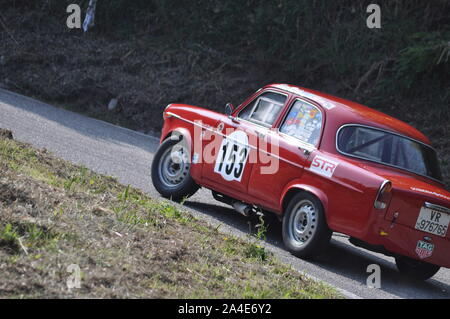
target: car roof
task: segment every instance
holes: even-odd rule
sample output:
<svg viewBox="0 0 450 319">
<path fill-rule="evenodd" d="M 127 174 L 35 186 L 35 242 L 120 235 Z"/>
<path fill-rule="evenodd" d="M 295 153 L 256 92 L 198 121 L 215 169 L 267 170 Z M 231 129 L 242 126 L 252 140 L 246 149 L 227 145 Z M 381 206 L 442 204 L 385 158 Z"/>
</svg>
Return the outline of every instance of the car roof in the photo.
<svg viewBox="0 0 450 319">
<path fill-rule="evenodd" d="M 399 134 L 403 135 L 429 145 L 431 144 L 428 138 L 422 133 L 413 127 L 404 122 L 386 114 L 355 102 L 340 98 L 327 94 L 298 86 L 286 84 L 269 84 L 263 88 L 274 88 L 291 93 L 300 97 L 303 97 L 313 101 L 320 105 L 328 116 L 332 116 L 334 120 L 342 125 L 351 123 L 358 124 L 367 125 L 383 129 Z"/>
</svg>

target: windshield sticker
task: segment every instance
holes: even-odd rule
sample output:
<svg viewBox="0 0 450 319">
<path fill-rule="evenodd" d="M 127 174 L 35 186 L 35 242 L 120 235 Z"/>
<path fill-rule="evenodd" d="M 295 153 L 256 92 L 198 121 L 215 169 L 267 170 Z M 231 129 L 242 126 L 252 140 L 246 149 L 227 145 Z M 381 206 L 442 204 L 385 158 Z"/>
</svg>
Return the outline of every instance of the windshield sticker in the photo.
<svg viewBox="0 0 450 319">
<path fill-rule="evenodd" d="M 317 144 L 320 137 L 321 128 L 322 124 L 322 114 L 314 107 L 308 104 L 301 101 L 297 101 L 292 108 L 287 117 L 285 122 L 281 128 L 281 132 L 297 138 L 310 144 L 315 145 Z"/>
<path fill-rule="evenodd" d="M 327 177 L 330 178 L 332 177 L 336 168 L 338 167 L 339 163 L 336 162 L 322 156 L 318 155 L 316 155 L 312 162 L 310 169 L 310 170 L 319 174 Z"/>
</svg>

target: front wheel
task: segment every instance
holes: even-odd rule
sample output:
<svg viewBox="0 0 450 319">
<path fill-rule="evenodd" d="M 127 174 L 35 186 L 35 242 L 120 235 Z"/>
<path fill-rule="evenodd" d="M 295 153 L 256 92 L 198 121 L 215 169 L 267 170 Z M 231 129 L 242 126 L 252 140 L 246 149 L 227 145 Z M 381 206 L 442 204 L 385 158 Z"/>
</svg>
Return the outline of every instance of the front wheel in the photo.
<svg viewBox="0 0 450 319">
<path fill-rule="evenodd" d="M 396 265 L 399 271 L 409 277 L 419 280 L 426 280 L 434 276 L 439 270 L 440 266 L 435 265 L 403 256 L 395 256 Z"/>
<path fill-rule="evenodd" d="M 282 235 L 285 245 L 292 254 L 302 258 L 307 258 L 319 255 L 325 250 L 331 238 L 332 231 L 329 229 L 325 219 L 324 209 L 320 201 L 314 196 L 308 193 L 299 193 L 292 198 L 287 207 L 283 217 Z"/>
<path fill-rule="evenodd" d="M 199 188 L 190 175 L 190 151 L 186 144 L 181 140 L 179 141 L 174 139 L 168 138 L 160 145 L 153 159 L 151 170 L 152 181 L 155 188 L 162 196 L 176 201 L 180 201 L 185 198 L 192 196 Z"/>
</svg>

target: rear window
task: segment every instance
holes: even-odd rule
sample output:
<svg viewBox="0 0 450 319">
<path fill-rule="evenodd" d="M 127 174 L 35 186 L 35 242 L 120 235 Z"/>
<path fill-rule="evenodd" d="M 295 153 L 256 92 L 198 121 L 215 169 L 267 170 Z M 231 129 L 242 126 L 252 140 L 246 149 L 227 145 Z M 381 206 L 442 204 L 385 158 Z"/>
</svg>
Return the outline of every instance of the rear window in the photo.
<svg viewBox="0 0 450 319">
<path fill-rule="evenodd" d="M 388 165 L 393 166 L 442 181 L 442 177 L 436 153 L 434 149 L 424 144 L 406 137 L 373 128 L 363 127 L 355 125 L 356 126 L 346 126 L 341 129 L 338 134 L 337 143 L 338 150 L 342 153 L 353 156 Z"/>
</svg>

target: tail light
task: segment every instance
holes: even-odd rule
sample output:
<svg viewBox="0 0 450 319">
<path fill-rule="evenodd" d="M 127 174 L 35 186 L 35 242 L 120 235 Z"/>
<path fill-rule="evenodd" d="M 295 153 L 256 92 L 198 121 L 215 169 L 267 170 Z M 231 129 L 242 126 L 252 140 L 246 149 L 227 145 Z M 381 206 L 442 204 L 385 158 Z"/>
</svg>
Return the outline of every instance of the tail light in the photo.
<svg viewBox="0 0 450 319">
<path fill-rule="evenodd" d="M 381 185 L 374 203 L 374 207 L 381 210 L 386 208 L 389 202 L 391 195 L 392 188 L 392 184 L 389 180 L 385 180 Z"/>
</svg>

